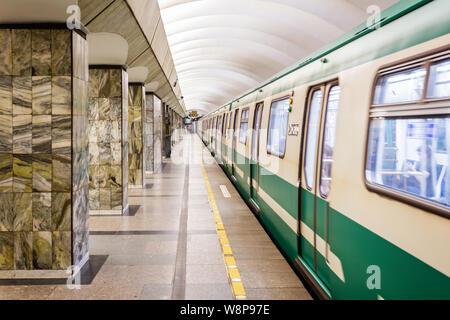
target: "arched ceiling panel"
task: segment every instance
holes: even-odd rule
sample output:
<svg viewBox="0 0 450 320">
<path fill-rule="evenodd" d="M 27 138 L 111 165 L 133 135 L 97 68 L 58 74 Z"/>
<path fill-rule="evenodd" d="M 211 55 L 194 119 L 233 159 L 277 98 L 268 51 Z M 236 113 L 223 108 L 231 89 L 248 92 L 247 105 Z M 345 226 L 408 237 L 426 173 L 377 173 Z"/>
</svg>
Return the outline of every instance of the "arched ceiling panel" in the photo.
<svg viewBox="0 0 450 320">
<path fill-rule="evenodd" d="M 366 20 L 372 12 L 368 12 L 369 6 L 377 5 L 382 11 L 399 0 L 396 0 L 235 0 L 158 0 L 164 25 L 179 81 L 184 97 L 187 110 L 213 110 L 240 94 L 262 82 L 272 75 L 287 67 L 340 36 Z"/>
</svg>

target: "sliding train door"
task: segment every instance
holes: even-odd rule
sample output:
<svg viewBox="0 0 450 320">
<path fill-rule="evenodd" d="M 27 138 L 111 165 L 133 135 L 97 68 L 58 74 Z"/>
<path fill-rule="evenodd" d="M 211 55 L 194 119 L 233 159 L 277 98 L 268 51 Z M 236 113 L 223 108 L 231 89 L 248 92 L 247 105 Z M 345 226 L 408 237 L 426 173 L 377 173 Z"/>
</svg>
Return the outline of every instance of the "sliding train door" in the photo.
<svg viewBox="0 0 450 320">
<path fill-rule="evenodd" d="M 340 94 L 340 88 L 337 82 L 331 82 L 312 88 L 308 99 L 307 120 L 304 130 L 304 144 L 302 170 L 303 174 L 302 184 L 300 190 L 300 211 L 299 227 L 300 233 L 299 246 L 300 256 L 314 274 L 318 276 L 325 286 L 329 287 L 329 261 L 330 247 L 328 241 L 328 235 L 330 211 L 328 196 L 331 186 L 331 173 L 333 162 L 333 154 L 335 142 L 336 123 Z"/>
<path fill-rule="evenodd" d="M 262 116 L 263 107 L 264 103 L 258 103 L 255 108 L 253 123 L 252 138 L 251 150 L 250 173 L 250 201 L 254 203 L 258 209 L 259 207 L 257 197 L 259 186 L 260 167 L 259 166 L 259 155 L 260 135 Z"/>
<path fill-rule="evenodd" d="M 233 127 L 232 146 L 232 180 L 235 184 L 236 182 L 236 172 L 237 154 L 236 150 L 237 146 L 237 132 L 238 117 L 239 109 L 236 109 L 234 115 Z"/>
</svg>

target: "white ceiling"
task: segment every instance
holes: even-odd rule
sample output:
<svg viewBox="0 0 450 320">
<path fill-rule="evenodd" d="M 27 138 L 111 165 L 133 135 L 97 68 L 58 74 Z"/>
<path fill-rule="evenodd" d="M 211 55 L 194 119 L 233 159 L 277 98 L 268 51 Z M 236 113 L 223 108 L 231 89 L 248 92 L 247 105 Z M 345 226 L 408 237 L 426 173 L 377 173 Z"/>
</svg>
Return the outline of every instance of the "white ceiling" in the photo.
<svg viewBox="0 0 450 320">
<path fill-rule="evenodd" d="M 158 0 L 165 28 L 187 110 L 198 110 L 211 111 L 258 84 L 312 52 L 337 38 L 369 18 L 367 11 L 368 6 L 377 5 L 383 10 L 399 0 L 217 0 Z"/>
</svg>

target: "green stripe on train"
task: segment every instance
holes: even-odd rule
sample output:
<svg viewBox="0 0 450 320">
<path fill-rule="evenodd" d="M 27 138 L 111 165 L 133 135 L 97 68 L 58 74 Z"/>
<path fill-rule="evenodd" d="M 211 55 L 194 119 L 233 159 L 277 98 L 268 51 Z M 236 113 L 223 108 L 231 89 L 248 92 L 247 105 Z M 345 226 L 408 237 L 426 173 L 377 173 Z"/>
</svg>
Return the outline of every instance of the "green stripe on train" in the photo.
<svg viewBox="0 0 450 320">
<path fill-rule="evenodd" d="M 328 287 L 334 299 L 377 299 L 381 297 L 385 299 L 450 299 L 450 279 L 442 273 L 337 211 L 330 207 L 328 238 L 331 250 L 341 261 L 344 273 L 345 283 L 338 278 L 328 266 L 323 256 L 317 253 L 318 274 L 320 278 Z M 295 233 L 265 201 L 258 196 L 257 200 L 261 210 L 260 218 L 292 263 L 298 257 L 297 238 Z M 293 217 L 297 217 L 297 208 L 291 202 L 297 203 L 298 194 L 297 188 L 280 177 L 261 167 L 267 174 L 261 182 L 260 187 Z M 237 165 L 244 173 L 244 179 L 237 177 L 238 182 L 237 187 L 245 200 L 249 202 L 249 193 L 250 187 L 247 182 L 249 175 L 249 159 L 237 153 L 238 161 L 248 163 Z M 369 266 L 378 266 L 381 271 L 381 290 L 370 290 L 367 285 L 367 281 L 370 276 L 367 272 Z M 314 201 L 314 195 L 307 190 L 302 189 L 302 201 Z M 302 248 L 308 254 L 313 255 L 313 247 L 305 240 Z M 325 240 L 325 230 L 321 228 L 316 231 L 321 238 Z M 314 226 L 313 221 L 302 221 L 312 230 Z M 326 206 L 325 200 L 318 198 L 318 206 Z M 289 199 L 289 205 L 283 205 L 282 201 Z M 326 219 L 319 216 L 318 219 Z"/>
</svg>

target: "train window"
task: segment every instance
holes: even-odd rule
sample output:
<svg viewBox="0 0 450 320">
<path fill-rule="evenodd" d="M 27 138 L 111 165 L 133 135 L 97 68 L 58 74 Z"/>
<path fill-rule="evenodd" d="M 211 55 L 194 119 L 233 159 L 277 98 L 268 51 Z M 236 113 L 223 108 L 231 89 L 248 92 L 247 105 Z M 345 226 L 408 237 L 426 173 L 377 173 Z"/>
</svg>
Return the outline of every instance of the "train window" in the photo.
<svg viewBox="0 0 450 320">
<path fill-rule="evenodd" d="M 422 66 L 421 67 L 417 67 L 407 70 L 381 76 L 378 80 L 375 92 L 374 105 L 402 103 L 422 100 L 426 73 L 426 67 Z"/>
<path fill-rule="evenodd" d="M 315 90 L 312 95 L 310 106 L 308 124 L 306 145 L 305 166 L 305 174 L 306 184 L 309 189 L 312 189 L 315 174 L 316 164 L 316 152 L 317 144 L 320 122 L 320 117 L 322 105 L 323 95 L 322 90 Z"/>
<path fill-rule="evenodd" d="M 448 59 L 431 65 L 430 69 L 430 73 L 428 85 L 427 98 L 442 98 L 450 96 L 450 59 Z"/>
<path fill-rule="evenodd" d="M 322 153 L 321 169 L 320 192 L 323 197 L 327 197 L 329 193 L 331 185 L 331 173 L 333 161 L 333 156 L 335 141 L 336 127 L 339 103 L 340 95 L 341 91 L 339 86 L 335 85 L 330 90 L 328 95 L 327 104 L 327 108 L 325 122 Z"/>
<path fill-rule="evenodd" d="M 391 97 L 395 95 L 409 97 L 406 101 L 410 104 L 407 108 L 400 109 L 388 105 L 397 103 L 400 99 L 384 99 L 378 84 L 377 86 L 371 111 L 367 149 L 365 175 L 368 188 L 376 192 L 388 194 L 395 198 L 449 217 L 450 201 L 450 116 L 447 102 L 442 104 L 441 99 L 450 99 L 450 66 L 449 51 L 438 54 L 434 53 L 430 57 L 421 58 L 418 62 L 423 66 L 404 71 L 394 73 L 389 77 L 399 77 L 397 83 L 390 88 L 386 94 Z M 380 101 L 388 103 L 380 109 L 376 107 Z"/>
<path fill-rule="evenodd" d="M 366 177 L 369 182 L 378 185 L 443 205 L 450 209 L 450 170 L 449 166 L 450 150 L 450 116 L 445 117 L 408 118 L 388 119 L 376 119 L 371 122 L 370 128 L 366 172 Z"/>
<path fill-rule="evenodd" d="M 247 133 L 249 117 L 249 108 L 245 109 L 241 112 L 241 117 L 239 135 L 239 141 L 244 144 L 246 144 L 247 140 Z"/>
<path fill-rule="evenodd" d="M 289 114 L 290 102 L 290 97 L 285 99 L 272 102 L 270 112 L 269 128 L 267 146 L 267 152 L 270 154 L 281 157 L 284 157 L 286 150 L 286 145 Z"/>
</svg>

